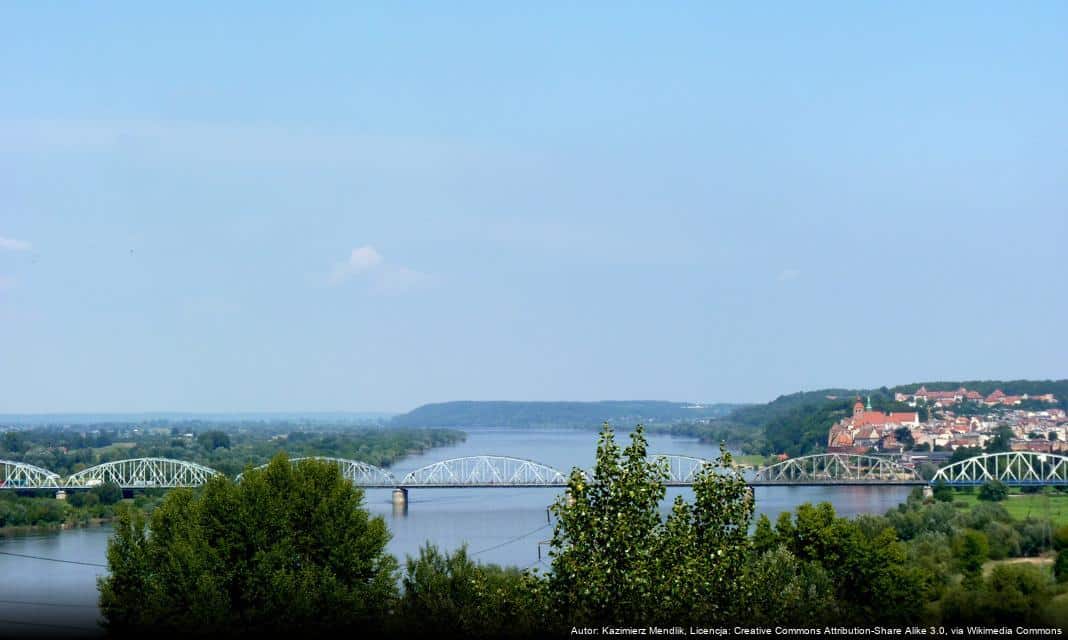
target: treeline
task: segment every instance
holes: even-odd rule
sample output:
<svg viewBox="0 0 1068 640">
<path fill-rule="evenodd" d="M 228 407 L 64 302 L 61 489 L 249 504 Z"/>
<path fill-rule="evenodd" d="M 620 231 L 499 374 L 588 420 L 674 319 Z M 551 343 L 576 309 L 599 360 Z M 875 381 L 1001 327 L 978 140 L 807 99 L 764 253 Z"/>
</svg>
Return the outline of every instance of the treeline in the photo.
<svg viewBox="0 0 1068 640">
<path fill-rule="evenodd" d="M 163 457 L 197 462 L 230 475 L 240 473 L 246 465 L 258 466 L 266 462 L 283 449 L 293 456 L 326 456 L 348 458 L 386 467 L 404 456 L 462 441 L 467 436 L 461 431 L 445 429 L 396 429 L 319 425 L 316 430 L 303 430 L 287 422 L 274 423 L 270 428 L 263 426 L 253 430 L 226 423 L 206 423 L 181 423 L 152 428 L 129 425 L 112 429 L 41 428 L 21 431 L 10 431 L 0 435 L 0 458 L 30 463 L 65 476 L 101 463 L 139 457 Z"/>
<path fill-rule="evenodd" d="M 912 394 L 922 386 L 931 391 L 945 391 L 956 390 L 962 387 L 977 391 L 985 397 L 999 388 L 1008 395 L 1037 395 L 1053 393 L 1058 401 L 1056 405 L 1041 404 L 1046 407 L 1055 406 L 1068 409 L 1068 378 L 1060 380 L 1011 380 L 1007 381 L 995 380 L 945 381 L 923 382 L 897 386 L 890 389 L 892 393 L 898 392 Z"/>
<path fill-rule="evenodd" d="M 394 426 L 441 427 L 483 427 L 538 428 L 552 427 L 583 428 L 595 427 L 604 422 L 635 424 L 673 423 L 705 418 L 722 417 L 738 406 L 730 404 L 705 405 L 699 408 L 685 403 L 658 401 L 543 402 L 498 401 L 457 401 L 422 405 L 408 413 L 396 416 L 390 422 Z"/>
<path fill-rule="evenodd" d="M 355 631 L 438 637 L 566 636 L 574 626 L 724 626 L 735 624 L 781 626 L 920 625 L 984 623 L 1055 628 L 1068 624 L 1068 530 L 1051 531 L 1042 521 L 1015 522 L 995 504 L 966 511 L 947 503 L 927 503 L 918 492 L 887 516 L 839 517 L 830 504 L 804 505 L 772 522 L 760 517 L 752 534 L 754 496 L 726 457 L 695 480 L 692 504 L 677 496 L 667 517 L 661 514 L 667 470 L 662 461 L 649 460 L 641 427 L 624 450 L 607 427 L 602 433 L 592 478 L 576 471 L 552 509 L 557 517 L 545 572 L 478 565 L 462 550 L 446 554 L 429 545 L 401 567 L 385 550 L 389 535 L 383 518 L 371 518 L 361 506 L 362 494 L 328 465 L 305 461 L 296 470 L 282 457 L 237 485 L 223 477 L 212 480 L 201 492 L 173 491 L 147 522 L 136 513 L 124 513 L 108 550 L 109 574 L 100 584 L 102 611 L 110 633 L 165 632 L 204 634 Z M 1055 564 L 991 564 L 995 545 L 1003 555 L 1059 551 Z"/>
<path fill-rule="evenodd" d="M 50 495 L 45 497 L 18 494 L 12 491 L 0 491 L 0 530 L 25 528 L 57 528 L 61 526 L 83 526 L 92 522 L 105 522 L 113 518 L 120 503 L 146 512 L 157 506 L 163 495 L 162 490 L 139 490 L 133 498 L 123 501 L 123 491 L 117 484 L 105 483 L 86 490 L 76 490 L 69 493 L 66 500 L 58 500 Z"/>
</svg>

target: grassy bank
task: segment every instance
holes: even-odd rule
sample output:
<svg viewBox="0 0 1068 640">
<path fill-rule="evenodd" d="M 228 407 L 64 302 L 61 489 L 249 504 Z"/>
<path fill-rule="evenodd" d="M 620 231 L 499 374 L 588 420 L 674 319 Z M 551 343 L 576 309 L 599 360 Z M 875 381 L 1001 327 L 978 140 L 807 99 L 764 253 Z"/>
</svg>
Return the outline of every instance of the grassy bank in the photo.
<svg viewBox="0 0 1068 640">
<path fill-rule="evenodd" d="M 1061 493 L 1049 494 L 1030 494 L 1012 493 L 1004 500 L 999 502 L 1015 520 L 1024 520 L 1030 517 L 1051 520 L 1054 527 L 1068 525 L 1068 494 Z M 962 503 L 970 508 L 980 503 L 976 494 L 966 494 L 957 492 L 954 498 L 954 503 Z"/>
</svg>

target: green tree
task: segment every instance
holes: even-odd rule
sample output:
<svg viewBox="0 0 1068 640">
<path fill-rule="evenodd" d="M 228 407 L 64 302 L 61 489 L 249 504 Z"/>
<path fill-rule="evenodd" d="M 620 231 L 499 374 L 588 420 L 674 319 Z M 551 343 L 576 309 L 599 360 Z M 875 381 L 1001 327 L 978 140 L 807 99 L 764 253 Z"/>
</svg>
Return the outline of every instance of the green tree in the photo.
<svg viewBox="0 0 1068 640">
<path fill-rule="evenodd" d="M 761 514 L 758 519 L 752 541 L 754 551 L 760 554 L 774 550 L 778 545 L 778 539 L 766 514 Z"/>
<path fill-rule="evenodd" d="M 694 481 L 694 504 L 677 499 L 666 519 L 660 517 L 659 504 L 665 495 L 666 461 L 648 459 L 643 428 L 639 425 L 624 451 L 616 443 L 612 430 L 606 422 L 599 439 L 593 477 L 588 477 L 577 468 L 569 476 L 567 498 L 558 499 L 552 508 L 558 517 L 551 548 L 552 572 L 547 582 L 552 609 L 573 623 L 602 623 L 644 625 L 701 619 L 707 623 L 729 619 L 746 599 L 747 586 L 741 578 L 749 545 L 747 534 L 753 511 L 752 495 L 743 478 L 732 470 L 730 456 L 724 451 L 716 465 L 707 465 Z"/>
<path fill-rule="evenodd" d="M 1061 583 L 1068 582 L 1068 549 L 1061 549 L 1057 554 L 1053 569 L 1054 575 L 1057 581 Z"/>
<path fill-rule="evenodd" d="M 967 530 L 955 537 L 953 544 L 954 554 L 958 561 L 959 568 L 965 575 L 965 580 L 975 582 L 981 576 L 982 566 L 989 556 L 989 546 L 986 536 L 981 532 L 973 530 Z"/>
<path fill-rule="evenodd" d="M 107 505 L 115 504 L 122 500 L 123 496 L 123 492 L 120 486 L 113 482 L 108 482 L 92 487 L 88 493 L 95 495 L 99 503 Z"/>
<path fill-rule="evenodd" d="M 978 495 L 979 500 L 994 502 L 1002 501 L 1008 497 L 1008 487 L 998 480 L 989 480 L 980 487 Z"/>
<path fill-rule="evenodd" d="M 1011 428 L 1007 427 L 1000 427 L 997 431 L 994 437 L 989 440 L 984 450 L 988 453 L 998 453 L 1011 451 L 1011 441 L 1014 436 Z"/>
<path fill-rule="evenodd" d="M 544 592 L 537 578 L 514 569 L 503 569 L 494 565 L 481 565 L 474 562 L 463 547 L 451 554 L 443 554 L 435 546 L 428 544 L 421 549 L 418 558 L 408 557 L 403 582 L 403 594 L 397 610 L 396 631 L 408 636 L 481 637 L 532 636 L 537 634 L 545 609 L 541 596 Z"/>
<path fill-rule="evenodd" d="M 953 502 L 954 498 L 954 494 L 953 489 L 942 479 L 940 479 L 934 483 L 933 490 L 933 496 L 936 501 L 943 502 Z"/>
<path fill-rule="evenodd" d="M 344 479 L 335 465 L 306 459 L 294 467 L 281 453 L 263 470 L 247 469 L 240 485 L 220 475 L 211 479 L 199 494 L 183 488 L 170 492 L 147 521 L 139 512 L 122 509 L 108 551 L 109 575 L 99 580 L 100 606 L 109 631 L 117 634 L 139 632 L 232 633 L 304 632 L 380 622 L 396 599 L 396 561 L 384 551 L 389 536 L 382 518 L 371 518 L 362 507 L 362 491 Z"/>
<path fill-rule="evenodd" d="M 217 448 L 222 448 L 229 449 L 231 445 L 230 437 L 227 433 L 217 430 L 203 432 L 197 436 L 198 443 L 207 450 L 211 451 Z"/>
</svg>

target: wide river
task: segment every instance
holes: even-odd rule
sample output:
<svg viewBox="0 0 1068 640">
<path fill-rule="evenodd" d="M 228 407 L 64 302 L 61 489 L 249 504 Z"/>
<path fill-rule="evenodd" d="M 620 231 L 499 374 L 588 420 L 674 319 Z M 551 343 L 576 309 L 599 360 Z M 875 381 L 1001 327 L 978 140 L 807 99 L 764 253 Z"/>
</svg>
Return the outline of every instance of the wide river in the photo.
<svg viewBox="0 0 1068 640">
<path fill-rule="evenodd" d="M 388 549 L 402 561 L 429 541 L 448 551 L 466 543 L 471 554 L 481 562 L 547 569 L 547 542 L 552 533 L 546 510 L 558 493 L 556 489 L 411 489 L 407 513 L 395 512 L 389 490 L 367 490 L 366 499 L 368 510 L 384 517 L 393 535 Z M 111 531 L 108 526 L 0 539 L 0 636 L 43 634 L 99 634 L 96 580 L 105 570 L 107 541 Z M 590 469 L 594 463 L 597 434 L 591 431 L 545 430 L 468 429 L 467 441 L 400 460 L 392 470 L 397 477 L 422 466 L 449 458 L 486 454 L 532 459 L 566 472 L 575 466 Z M 899 487 L 761 487 L 756 489 L 756 510 L 773 518 L 805 502 L 830 501 L 841 515 L 881 514 L 904 500 L 910 489 Z M 650 453 L 672 453 L 712 459 L 718 455 L 718 447 L 699 443 L 696 439 L 650 434 Z M 668 500 L 679 494 L 693 497 L 689 489 L 669 489 Z M 620 444 L 630 442 L 624 433 L 617 435 Z"/>
</svg>

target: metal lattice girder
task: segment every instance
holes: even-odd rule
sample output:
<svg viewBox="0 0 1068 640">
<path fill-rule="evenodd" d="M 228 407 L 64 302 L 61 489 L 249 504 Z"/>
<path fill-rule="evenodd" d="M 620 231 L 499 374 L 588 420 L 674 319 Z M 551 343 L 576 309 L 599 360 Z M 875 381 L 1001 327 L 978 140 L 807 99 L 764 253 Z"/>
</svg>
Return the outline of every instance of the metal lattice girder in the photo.
<svg viewBox="0 0 1068 640">
<path fill-rule="evenodd" d="M 364 462 L 332 457 L 310 456 L 289 459 L 294 465 L 303 460 L 313 460 L 334 463 L 339 467 L 343 477 L 355 485 L 360 487 L 379 488 L 396 487 L 397 483 L 394 477 L 389 471 Z M 260 469 L 266 468 L 268 463 L 255 468 Z M 240 481 L 243 474 L 239 474 L 236 479 Z"/>
<path fill-rule="evenodd" d="M 559 486 L 566 485 L 567 479 L 563 473 L 549 466 L 529 460 L 508 457 L 483 455 L 452 459 L 431 464 L 415 470 L 406 475 L 400 484 L 404 486 Z"/>
<path fill-rule="evenodd" d="M 209 478 L 221 472 L 192 462 L 162 458 L 138 458 L 134 459 L 108 462 L 88 468 L 72 475 L 66 480 L 66 487 L 87 487 L 110 482 L 118 485 L 123 488 L 142 488 L 153 487 L 168 488 L 201 486 L 207 482 Z"/>
<path fill-rule="evenodd" d="M 653 454 L 652 459 L 666 461 L 669 474 L 667 484 L 692 484 L 697 476 L 706 465 L 715 467 L 716 463 L 707 459 L 675 454 Z"/>
<path fill-rule="evenodd" d="M 0 489 L 43 488 L 58 488 L 60 478 L 58 474 L 36 466 L 22 462 L 0 460 Z"/>
<path fill-rule="evenodd" d="M 759 470 L 754 478 L 755 482 L 851 482 L 886 482 L 923 480 L 916 471 L 885 458 L 852 454 L 832 453 L 804 456 L 790 459 Z"/>
<path fill-rule="evenodd" d="M 1068 485 L 1068 456 L 1025 451 L 987 454 L 972 457 L 944 467 L 938 471 L 932 479 L 932 483 L 943 481 L 951 485 L 978 485 L 994 479 L 1008 485 Z"/>
</svg>

